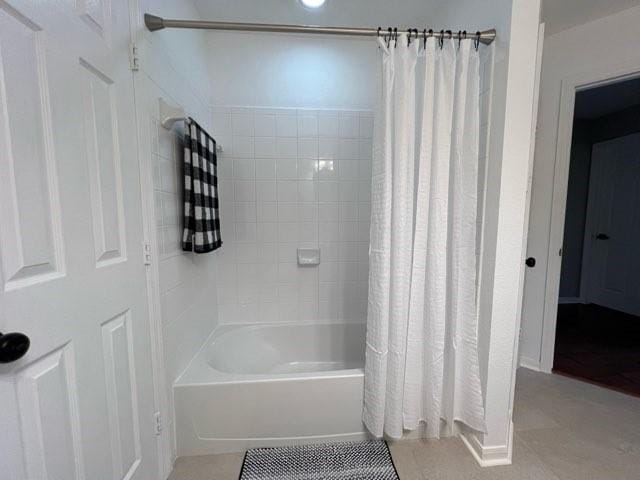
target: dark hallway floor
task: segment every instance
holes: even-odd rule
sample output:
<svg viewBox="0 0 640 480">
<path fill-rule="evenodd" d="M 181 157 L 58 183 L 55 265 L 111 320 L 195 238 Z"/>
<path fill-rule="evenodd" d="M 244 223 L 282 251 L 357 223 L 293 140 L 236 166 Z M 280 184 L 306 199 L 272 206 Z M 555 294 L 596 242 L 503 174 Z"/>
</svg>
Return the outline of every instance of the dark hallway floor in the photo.
<svg viewBox="0 0 640 480">
<path fill-rule="evenodd" d="M 554 372 L 581 379 L 640 397 L 640 318 L 593 304 L 559 304 L 554 361 Z"/>
</svg>

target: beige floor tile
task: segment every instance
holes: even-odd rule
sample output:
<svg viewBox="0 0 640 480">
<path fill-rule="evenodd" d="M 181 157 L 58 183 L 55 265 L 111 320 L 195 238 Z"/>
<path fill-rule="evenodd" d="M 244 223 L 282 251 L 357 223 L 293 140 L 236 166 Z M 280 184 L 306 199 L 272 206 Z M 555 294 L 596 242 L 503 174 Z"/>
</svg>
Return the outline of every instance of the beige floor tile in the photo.
<svg viewBox="0 0 640 480">
<path fill-rule="evenodd" d="M 238 479 L 244 455 L 243 453 L 188 457 L 182 457 L 177 459 L 172 473 L 168 480 L 236 480 Z"/>
<path fill-rule="evenodd" d="M 401 480 L 426 480 L 414 456 L 414 449 L 415 441 L 404 441 L 400 442 L 389 442 L 389 448 L 391 452 L 394 464 Z"/>
</svg>

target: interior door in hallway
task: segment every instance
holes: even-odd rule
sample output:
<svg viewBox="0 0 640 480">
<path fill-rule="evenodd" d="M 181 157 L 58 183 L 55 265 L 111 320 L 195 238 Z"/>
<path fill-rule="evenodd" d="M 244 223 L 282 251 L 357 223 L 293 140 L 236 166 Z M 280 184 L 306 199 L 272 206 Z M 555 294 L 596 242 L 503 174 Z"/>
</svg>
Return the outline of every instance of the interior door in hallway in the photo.
<svg viewBox="0 0 640 480">
<path fill-rule="evenodd" d="M 587 234 L 585 258 L 583 268 L 587 268 L 586 275 L 586 298 L 588 303 L 593 303 L 631 314 L 640 315 L 640 134 L 634 134 L 595 144 L 592 151 L 592 165 L 589 190 Z"/>
<path fill-rule="evenodd" d="M 0 476 L 4 480 L 156 480 L 158 466 L 153 420 L 154 405 L 145 276 L 139 169 L 137 157 L 132 75 L 128 55 L 130 32 L 129 7 L 126 0 L 35 2 L 31 0 L 0 0 L 0 333 L 21 332 L 31 339 L 31 350 L 19 360 L 0 365 Z"/>
</svg>

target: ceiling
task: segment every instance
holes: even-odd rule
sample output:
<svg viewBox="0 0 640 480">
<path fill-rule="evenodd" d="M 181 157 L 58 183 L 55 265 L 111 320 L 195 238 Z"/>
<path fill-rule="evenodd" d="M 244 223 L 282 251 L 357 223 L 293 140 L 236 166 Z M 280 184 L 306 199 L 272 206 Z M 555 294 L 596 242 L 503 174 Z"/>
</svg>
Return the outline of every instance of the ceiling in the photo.
<svg viewBox="0 0 640 480">
<path fill-rule="evenodd" d="M 546 35 L 550 35 L 566 29 L 586 23 L 624 10 L 632 7 L 640 5 L 640 0 L 543 0 L 542 15 L 543 19 L 546 23 L 545 30 Z"/>
<path fill-rule="evenodd" d="M 631 107 L 640 105 L 640 78 L 636 78 L 603 86 L 581 91 L 576 94 L 575 110 L 574 117 L 580 119 L 594 119 L 624 110 Z"/>
</svg>

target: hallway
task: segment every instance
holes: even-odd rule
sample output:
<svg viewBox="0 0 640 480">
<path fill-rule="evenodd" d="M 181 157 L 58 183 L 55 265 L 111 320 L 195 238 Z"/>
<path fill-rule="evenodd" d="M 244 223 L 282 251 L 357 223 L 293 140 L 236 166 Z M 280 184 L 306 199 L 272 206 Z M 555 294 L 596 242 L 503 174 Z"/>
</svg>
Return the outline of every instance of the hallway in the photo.
<svg viewBox="0 0 640 480">
<path fill-rule="evenodd" d="M 554 362 L 554 372 L 587 381 L 634 395 L 640 396 L 640 321 L 637 317 L 593 304 L 566 304 L 559 305 Z"/>
</svg>

